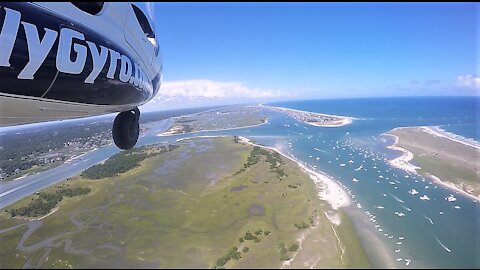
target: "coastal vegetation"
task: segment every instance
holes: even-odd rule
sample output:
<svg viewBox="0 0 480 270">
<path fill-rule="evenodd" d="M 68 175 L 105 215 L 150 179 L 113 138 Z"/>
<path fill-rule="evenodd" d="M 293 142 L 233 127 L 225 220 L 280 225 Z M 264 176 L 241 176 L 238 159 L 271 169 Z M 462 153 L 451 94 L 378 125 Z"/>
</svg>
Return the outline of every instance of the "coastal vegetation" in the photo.
<svg viewBox="0 0 480 270">
<path fill-rule="evenodd" d="M 261 105 L 264 107 L 276 111 L 282 112 L 286 114 L 300 122 L 304 122 L 304 123 L 317 126 L 332 127 L 338 127 L 352 123 L 352 117 L 338 116 L 318 113 L 291 109 L 280 107 Z"/>
<path fill-rule="evenodd" d="M 253 241 L 253 243 L 259 243 L 261 242 L 260 237 L 262 236 L 266 236 L 270 235 L 270 232 L 266 233 L 263 229 L 259 229 L 252 233 L 248 230 L 243 237 L 239 238 L 239 242 L 244 244 L 243 248 L 242 250 L 244 254 L 249 252 L 251 247 L 245 246 L 249 243 L 244 241 Z M 212 268 L 219 268 L 223 267 L 226 263 L 232 259 L 239 260 L 243 257 L 241 257 L 241 252 L 238 252 L 239 248 L 235 247 L 232 247 L 226 255 L 218 259 L 217 260 L 215 266 Z"/>
<path fill-rule="evenodd" d="M 2 245 L 0 252 L 0 266 L 14 268 L 31 267 L 86 268 L 107 266 L 111 268 L 129 267 L 136 268 L 280 268 L 284 259 L 295 258 L 289 262 L 293 265 L 304 265 L 310 254 L 321 254 L 322 258 L 315 267 L 353 267 L 369 267 L 368 262 L 351 225 L 345 226 L 339 236 L 349 240 L 343 259 L 338 240 L 331 228 L 332 224 L 322 212 L 333 211 L 325 202 L 318 199 L 316 188 L 310 178 L 294 162 L 263 148 L 255 148 L 250 145 L 233 143 L 232 138 L 195 138 L 176 143 L 178 149 L 149 157 L 139 162 L 135 168 L 110 177 L 105 181 L 76 176 L 60 185 L 62 189 L 90 188 L 90 193 L 62 200 L 51 214 L 34 224 L 21 219 L 12 218 L 9 213 L 0 213 L 0 226 Z M 305 221 L 312 217 L 321 225 L 299 230 L 292 225 L 293 221 Z M 301 234 L 308 234 L 307 241 L 313 238 L 322 243 L 311 245 L 307 248 L 298 241 Z M 14 204 L 11 208 L 19 208 L 28 205 L 38 195 L 31 195 Z M 284 169 L 285 175 L 280 182 L 271 167 Z M 240 173 L 235 174 L 249 159 L 254 150 L 253 162 Z M 51 186 L 40 193 L 56 194 L 59 188 Z M 288 196 L 282 196 L 289 185 L 296 185 L 297 189 L 288 191 Z M 137 153 L 149 154 L 155 152 L 155 146 Z M 232 187 L 246 187 L 238 191 L 232 191 Z M 359 254 L 350 259 L 346 254 Z M 279 243 L 285 243 L 284 250 L 280 248 Z"/>
<path fill-rule="evenodd" d="M 58 203 L 62 201 L 66 197 L 73 198 L 71 197 L 82 196 L 87 194 L 92 190 L 89 188 L 78 187 L 76 188 L 60 188 L 54 193 L 41 192 L 38 194 L 38 198 L 31 202 L 27 205 L 19 208 L 14 208 L 7 211 L 13 217 L 19 216 L 22 217 L 34 217 L 43 216 L 49 213 L 52 209 L 56 207 Z"/>
<path fill-rule="evenodd" d="M 291 245 L 288 249 L 289 252 L 296 252 L 298 250 L 299 246 L 297 243 L 295 243 Z"/>
<path fill-rule="evenodd" d="M 39 172 L 57 166 L 74 157 L 96 148 L 112 143 L 111 130 L 113 121 L 112 117 L 105 116 L 98 118 L 90 118 L 68 122 L 63 122 L 52 125 L 37 126 L 29 128 L 21 127 L 0 133 L 2 143 L 0 147 L 0 180 L 9 181 L 24 175 Z M 219 108 L 219 106 L 209 107 L 184 109 L 156 112 L 142 112 L 142 117 L 140 118 L 141 132 L 148 128 L 149 124 L 165 119 L 181 115 L 195 113 Z"/>
<path fill-rule="evenodd" d="M 110 129 L 112 124 L 104 121 L 83 125 L 62 124 L 65 126 L 52 128 L 48 127 L 39 127 L 33 131 L 9 132 L 1 135 L 0 158 L 0 180 L 6 179 L 10 180 L 28 172 L 32 172 L 36 169 L 41 171 L 41 167 L 48 167 L 58 163 L 62 163 L 71 156 L 101 145 L 109 143 L 105 138 L 111 135 Z"/>
<path fill-rule="evenodd" d="M 445 183 L 450 183 L 469 194 L 480 198 L 480 183 L 478 180 L 480 176 L 480 171 L 478 171 L 478 161 L 480 157 L 480 151 L 476 148 L 450 139 L 443 136 L 434 135 L 436 131 L 428 127 L 407 127 L 403 128 L 395 128 L 386 134 L 398 137 L 398 142 L 396 146 L 405 149 L 413 154 L 413 162 L 421 168 L 416 171 L 426 177 L 430 177 Z"/>
<path fill-rule="evenodd" d="M 280 254 L 280 260 L 282 261 L 286 261 L 290 260 L 290 256 L 289 256 L 287 247 L 286 247 L 285 243 L 281 243 L 279 244 Z"/>
<path fill-rule="evenodd" d="M 297 223 L 294 224 L 295 228 L 299 229 L 299 230 L 308 228 L 311 226 L 305 222 L 301 221 L 303 222 Z"/>
<path fill-rule="evenodd" d="M 197 113 L 175 118 L 170 128 L 161 134 L 163 136 L 194 132 L 204 130 L 210 130 L 227 129 L 243 127 L 261 124 L 266 122 L 267 117 L 262 112 L 261 108 L 257 106 L 230 106 L 223 108 Z"/>
<path fill-rule="evenodd" d="M 221 267 L 225 265 L 228 261 L 232 259 L 239 260 L 241 257 L 241 253 L 239 252 L 237 247 L 234 247 L 230 249 L 230 250 L 226 255 L 220 258 L 216 261 L 216 267 Z"/>
<path fill-rule="evenodd" d="M 247 161 L 244 163 L 242 168 L 234 174 L 239 174 L 243 172 L 248 168 L 258 163 L 261 157 L 264 156 L 266 161 L 269 165 L 270 171 L 276 174 L 278 180 L 282 180 L 282 178 L 288 176 L 285 172 L 283 168 L 280 168 L 281 165 L 284 164 L 280 155 L 278 152 L 274 152 L 268 151 L 258 146 L 254 146 L 248 157 Z M 237 142 L 238 142 L 238 138 L 236 138 Z"/>
<path fill-rule="evenodd" d="M 98 179 L 116 176 L 120 174 L 128 171 L 138 166 L 140 162 L 147 158 L 155 156 L 164 153 L 175 150 L 179 146 L 175 145 L 169 145 L 167 146 L 160 146 L 153 149 L 149 147 L 134 148 L 129 150 L 120 152 L 114 155 L 102 164 L 98 164 L 93 166 L 82 172 L 81 176 L 85 178 L 92 179 Z"/>
<path fill-rule="evenodd" d="M 299 250 L 299 245 L 296 243 L 295 243 L 291 245 L 287 248 L 286 244 L 282 242 L 282 243 L 279 244 L 280 256 L 280 260 L 283 261 L 287 261 L 291 259 L 291 255 Z"/>
<path fill-rule="evenodd" d="M 194 119 L 184 119 L 180 118 L 175 122 L 180 123 L 187 123 L 195 121 Z"/>
</svg>

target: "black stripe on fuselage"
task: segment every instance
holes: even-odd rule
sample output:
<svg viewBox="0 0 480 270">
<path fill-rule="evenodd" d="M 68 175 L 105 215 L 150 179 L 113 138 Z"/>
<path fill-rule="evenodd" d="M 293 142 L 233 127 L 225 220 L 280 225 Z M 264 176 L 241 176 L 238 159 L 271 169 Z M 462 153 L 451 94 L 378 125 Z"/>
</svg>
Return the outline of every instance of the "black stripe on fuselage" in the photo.
<svg viewBox="0 0 480 270">
<path fill-rule="evenodd" d="M 135 62 L 139 62 L 133 55 L 115 44 L 100 33 L 75 22 L 70 21 L 31 3 L 3 3 L 0 9 L 0 30 L 5 22 L 5 7 L 21 13 L 21 21 L 35 25 L 37 29 L 40 40 L 45 36 L 46 28 L 58 32 L 57 37 L 47 56 L 35 74 L 33 79 L 21 79 L 17 78 L 29 61 L 29 51 L 35 48 L 28 48 L 25 27 L 20 23 L 10 59 L 10 67 L 0 66 L 0 92 L 35 97 L 42 97 L 55 100 L 87 104 L 108 105 L 140 104 L 146 102 L 152 96 L 146 87 L 136 86 L 128 81 L 121 81 L 119 77 L 121 60 L 116 60 L 117 63 L 113 78 L 106 78 L 111 62 L 112 53 L 108 50 L 106 62 L 92 84 L 84 82 L 92 72 L 94 66 L 91 49 L 88 45 L 87 41 L 95 44 L 97 53 L 101 51 L 102 46 L 128 58 L 132 64 L 132 78 L 137 70 L 133 66 Z M 74 74 L 60 71 L 54 81 L 54 78 L 58 70 L 57 62 L 59 42 L 62 28 L 68 28 L 83 35 L 85 40 L 73 39 L 70 51 L 70 60 L 75 61 L 79 55 L 73 49 L 73 44 L 86 49 L 86 57 L 84 66 L 80 73 Z M 160 82 L 157 77 L 148 83 L 150 88 L 157 89 Z M 141 74 L 144 80 L 148 81 L 145 74 Z M 66 5 L 71 3 L 63 3 L 60 5 Z"/>
</svg>

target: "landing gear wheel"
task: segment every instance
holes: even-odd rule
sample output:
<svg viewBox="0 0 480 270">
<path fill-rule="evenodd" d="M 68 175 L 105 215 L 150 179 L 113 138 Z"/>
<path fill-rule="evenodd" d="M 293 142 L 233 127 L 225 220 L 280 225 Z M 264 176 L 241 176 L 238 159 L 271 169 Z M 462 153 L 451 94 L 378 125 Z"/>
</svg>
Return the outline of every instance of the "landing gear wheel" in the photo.
<svg viewBox="0 0 480 270">
<path fill-rule="evenodd" d="M 112 133 L 115 144 L 121 149 L 126 150 L 130 149 L 134 147 L 138 139 L 139 135 L 139 122 L 140 112 L 138 108 L 132 110 L 119 113 L 116 117 L 113 124 Z"/>
</svg>

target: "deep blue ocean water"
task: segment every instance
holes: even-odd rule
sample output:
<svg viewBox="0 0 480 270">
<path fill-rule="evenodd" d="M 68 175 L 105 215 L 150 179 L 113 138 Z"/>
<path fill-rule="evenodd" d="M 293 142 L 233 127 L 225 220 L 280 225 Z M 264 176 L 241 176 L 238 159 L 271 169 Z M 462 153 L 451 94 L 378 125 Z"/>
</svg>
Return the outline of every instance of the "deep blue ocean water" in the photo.
<svg viewBox="0 0 480 270">
<path fill-rule="evenodd" d="M 364 122 L 369 125 L 368 131 L 374 133 L 378 131 L 382 132 L 398 126 L 405 126 L 438 125 L 443 129 L 462 136 L 480 141 L 480 131 L 479 127 L 480 117 L 480 97 L 404 97 L 400 98 L 362 98 L 352 99 L 318 100 L 283 102 L 267 104 L 269 105 L 330 114 L 334 114 L 350 116 L 362 119 L 375 120 L 374 123 L 368 121 Z"/>
</svg>

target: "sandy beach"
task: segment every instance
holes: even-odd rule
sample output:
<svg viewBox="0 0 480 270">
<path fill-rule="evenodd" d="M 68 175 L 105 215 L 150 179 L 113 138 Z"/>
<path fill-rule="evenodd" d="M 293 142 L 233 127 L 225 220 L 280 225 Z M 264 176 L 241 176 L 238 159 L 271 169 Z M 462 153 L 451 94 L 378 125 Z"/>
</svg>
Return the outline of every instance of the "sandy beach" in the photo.
<svg viewBox="0 0 480 270">
<path fill-rule="evenodd" d="M 351 124 L 355 118 L 346 116 L 334 115 L 320 113 L 304 111 L 293 109 L 281 107 L 271 106 L 260 104 L 259 106 L 274 110 L 280 111 L 286 113 L 297 120 L 305 123 L 311 125 L 321 127 L 340 127 L 346 125 Z M 315 121 L 308 121 L 304 120 L 305 115 L 312 115 L 316 117 L 323 118 L 336 118 L 328 123 Z"/>
<path fill-rule="evenodd" d="M 335 212 L 343 207 L 349 206 L 351 204 L 351 200 L 347 192 L 336 182 L 334 178 L 323 172 L 317 172 L 309 168 L 300 161 L 283 153 L 277 148 L 260 145 L 253 143 L 246 137 L 238 136 L 241 142 L 271 150 L 296 163 L 304 172 L 308 174 L 315 185 L 317 189 L 319 198 L 327 202 L 334 211 L 328 213 L 323 212 L 327 219 L 331 224 L 330 226 L 336 237 L 338 245 L 341 250 L 341 261 L 344 262 L 345 249 L 350 247 L 345 247 L 343 242 L 339 237 L 336 229 L 342 222 L 339 212 Z M 281 269 L 290 268 L 292 263 L 303 247 L 304 242 L 313 232 L 314 228 L 320 225 L 318 217 L 315 221 L 316 226 L 308 229 L 300 234 L 297 240 L 299 244 L 299 249 L 291 259 L 282 263 Z M 318 267 L 317 262 L 311 259 L 304 263 L 303 268 L 310 264 L 314 267 Z"/>
<path fill-rule="evenodd" d="M 395 138 L 394 144 L 386 148 L 403 152 L 402 156 L 389 161 L 391 165 L 411 173 L 419 175 L 424 175 L 443 187 L 448 189 L 457 194 L 461 194 L 475 201 L 479 201 L 479 186 L 475 179 L 478 179 L 478 166 L 477 162 L 480 149 L 477 142 L 469 140 L 457 135 L 448 133 L 437 127 L 422 126 L 420 127 L 396 128 L 382 135 L 391 136 Z M 420 167 L 414 165 L 409 162 L 414 158 Z M 422 164 L 426 165 L 426 169 L 422 169 Z M 464 174 L 470 175 L 467 178 Z"/>
<path fill-rule="evenodd" d="M 314 122 L 304 122 L 306 123 L 314 126 L 325 127 L 340 127 L 342 126 L 351 124 L 353 122 L 352 118 L 348 117 L 344 117 L 346 118 L 342 119 L 340 123 L 336 124 L 325 124 Z"/>
<path fill-rule="evenodd" d="M 395 135 L 389 134 L 384 134 L 395 138 L 395 142 L 391 145 L 386 148 L 402 152 L 401 156 L 394 159 L 388 161 L 391 166 L 407 171 L 407 172 L 417 174 L 417 169 L 421 169 L 421 168 L 410 163 L 410 162 L 414 157 L 413 153 L 403 148 L 397 146 L 397 145 L 399 141 L 399 137 Z"/>
<path fill-rule="evenodd" d="M 437 137 L 447 138 L 448 139 L 452 141 L 460 143 L 477 149 L 480 150 L 480 143 L 474 141 L 452 133 L 446 131 L 436 126 L 435 127 L 425 126 L 421 126 L 420 128 L 424 131 L 428 133 Z"/>
<path fill-rule="evenodd" d="M 351 200 L 346 191 L 338 184 L 336 182 L 334 178 L 322 172 L 317 172 L 309 168 L 300 161 L 281 152 L 278 148 L 265 146 L 251 142 L 248 138 L 241 136 L 238 137 L 240 143 L 248 144 L 253 146 L 257 146 L 262 148 L 274 151 L 286 158 L 294 162 L 306 173 L 307 173 L 317 189 L 317 194 L 320 199 L 326 201 L 333 210 L 323 213 L 331 224 L 330 226 L 336 237 L 339 246 L 342 251 L 341 259 L 344 263 L 345 247 L 343 242 L 338 236 L 336 228 L 343 222 L 339 211 L 337 212 L 340 208 L 345 207 L 351 204 Z M 315 218 L 315 226 L 309 228 L 304 231 L 296 238 L 299 245 L 298 251 L 288 260 L 283 262 L 281 266 L 282 269 L 292 267 L 292 264 L 303 247 L 304 241 L 311 236 L 320 224 L 319 217 Z M 232 136 L 220 135 L 205 135 L 203 136 L 193 136 L 186 138 L 176 139 L 177 142 L 195 138 L 231 137 Z"/>
<path fill-rule="evenodd" d="M 479 200 L 480 198 L 477 197 L 463 190 L 459 187 L 452 183 L 447 181 L 445 181 L 436 176 L 432 174 L 427 174 L 428 177 L 433 180 L 440 185 L 452 191 L 457 194 L 461 194 L 473 200 L 474 201 L 480 202 Z"/>
<path fill-rule="evenodd" d="M 414 174 L 420 175 L 416 170 L 422 168 L 409 163 L 414 157 L 413 153 L 403 148 L 396 146 L 399 140 L 397 136 L 389 134 L 385 134 L 387 135 L 395 137 L 395 143 L 387 148 L 394 150 L 401 151 L 403 154 L 399 157 L 388 161 L 392 166 Z M 436 176 L 432 174 L 426 173 L 425 175 L 429 178 L 433 180 L 438 184 L 442 186 L 451 190 L 456 193 L 460 193 L 470 198 L 475 201 L 480 199 L 475 196 L 463 190 L 459 187 L 449 181 L 445 181 Z"/>
<path fill-rule="evenodd" d="M 272 150 L 277 152 L 281 155 L 290 160 L 298 164 L 300 168 L 307 173 L 316 185 L 317 186 L 319 198 L 326 201 L 331 205 L 332 209 L 337 210 L 340 208 L 345 207 L 351 204 L 350 198 L 345 190 L 338 184 L 336 182 L 333 177 L 329 176 L 323 172 L 317 172 L 309 168 L 301 162 L 291 157 L 286 155 L 277 149 L 275 148 L 260 145 L 253 143 L 247 138 L 239 136 L 241 141 L 252 145 Z"/>
</svg>

